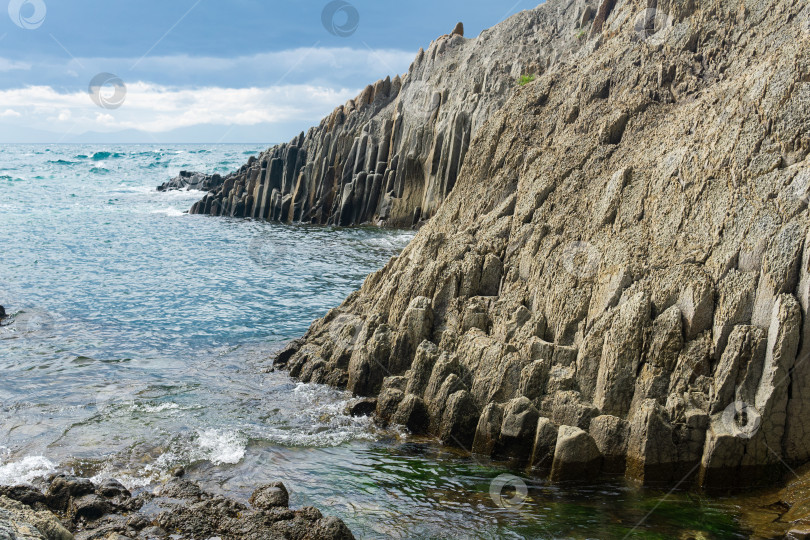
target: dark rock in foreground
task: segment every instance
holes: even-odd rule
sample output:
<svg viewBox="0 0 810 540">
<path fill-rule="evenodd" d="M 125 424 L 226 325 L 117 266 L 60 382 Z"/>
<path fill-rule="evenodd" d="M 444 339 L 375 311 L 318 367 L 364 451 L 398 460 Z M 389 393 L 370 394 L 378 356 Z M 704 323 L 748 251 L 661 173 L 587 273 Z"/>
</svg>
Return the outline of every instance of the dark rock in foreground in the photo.
<svg viewBox="0 0 810 540">
<path fill-rule="evenodd" d="M 0 486 L 0 539 L 27 540 L 74 540 L 112 539 L 119 540 L 190 539 L 219 537 L 232 540 L 319 539 L 346 540 L 354 538 L 344 523 L 336 517 L 325 517 L 315 508 L 289 509 L 287 490 L 280 482 L 261 487 L 251 497 L 251 507 L 224 497 L 207 493 L 194 483 L 176 478 L 153 493 L 141 493 L 134 497 L 125 487 L 115 480 L 107 480 L 98 486 L 88 480 L 64 475 L 53 477 L 44 493 L 31 486 Z"/>
<path fill-rule="evenodd" d="M 193 190 L 208 191 L 217 189 L 223 185 L 225 179 L 218 174 L 208 175 L 199 172 L 181 171 L 178 176 L 158 187 L 157 190 L 162 192 L 176 190 Z"/>
</svg>

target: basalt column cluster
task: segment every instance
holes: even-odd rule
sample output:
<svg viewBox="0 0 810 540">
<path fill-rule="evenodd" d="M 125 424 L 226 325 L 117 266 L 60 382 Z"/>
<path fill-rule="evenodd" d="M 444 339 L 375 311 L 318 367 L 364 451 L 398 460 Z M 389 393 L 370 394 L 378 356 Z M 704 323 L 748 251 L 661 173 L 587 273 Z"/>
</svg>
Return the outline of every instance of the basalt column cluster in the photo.
<svg viewBox="0 0 810 540">
<path fill-rule="evenodd" d="M 577 28 L 589 21 L 595 9 L 585 0 L 579 0 L 548 10 L 536 9 L 522 12 L 473 39 L 463 38 L 463 25 L 435 40 L 427 50 L 420 50 L 407 73 L 375 82 L 320 122 L 288 143 L 270 148 L 218 183 L 208 182 L 205 176 L 194 184 L 212 186 L 208 194 L 191 208 L 190 213 L 208 215 L 344 226 L 368 223 L 395 227 L 419 225 L 432 216 L 455 187 L 471 141 L 478 129 L 514 95 L 521 75 L 542 73 L 551 65 L 576 54 L 581 44 L 576 37 Z"/>
</svg>

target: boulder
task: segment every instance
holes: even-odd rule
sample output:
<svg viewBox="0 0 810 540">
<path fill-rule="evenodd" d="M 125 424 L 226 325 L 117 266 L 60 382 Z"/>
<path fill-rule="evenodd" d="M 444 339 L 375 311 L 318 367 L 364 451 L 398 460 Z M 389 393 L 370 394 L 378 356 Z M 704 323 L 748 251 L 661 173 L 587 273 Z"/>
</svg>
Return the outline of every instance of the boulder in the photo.
<svg viewBox="0 0 810 540">
<path fill-rule="evenodd" d="M 452 394 L 447 400 L 438 430 L 439 437 L 442 443 L 447 445 L 456 446 L 468 451 L 471 449 L 476 430 L 479 414 L 471 394 L 466 390 L 461 390 Z"/>
<path fill-rule="evenodd" d="M 588 433 L 579 428 L 572 426 L 560 426 L 556 442 L 553 461 L 550 475 L 550 479 L 555 482 L 592 479 L 600 473 L 602 458 L 596 443 Z"/>
<path fill-rule="evenodd" d="M 13 540 L 73 540 L 74 536 L 63 526 L 54 514 L 43 510 L 37 511 L 22 503 L 0 495 L 0 538 L 7 538 Z"/>
<path fill-rule="evenodd" d="M 471 452 L 487 456 L 491 456 L 498 442 L 503 421 L 503 405 L 496 403 L 489 403 L 484 408 L 479 418 L 475 434 Z"/>
<path fill-rule="evenodd" d="M 376 411 L 377 405 L 377 399 L 371 398 L 364 398 L 347 407 L 347 413 L 353 417 L 372 416 Z"/>
<path fill-rule="evenodd" d="M 496 455 L 525 460 L 531 456 L 539 413 L 530 400 L 525 397 L 519 397 L 509 401 L 503 408 L 503 417 L 498 440 L 495 450 Z"/>
<path fill-rule="evenodd" d="M 556 448 L 558 435 L 558 428 L 550 419 L 541 417 L 538 420 L 534 438 L 530 462 L 530 466 L 535 469 L 544 470 L 551 470 Z"/>
<path fill-rule="evenodd" d="M 428 432 L 430 422 L 430 418 L 427 407 L 421 398 L 413 394 L 406 394 L 404 398 L 400 403 L 391 419 L 392 423 L 403 425 L 408 428 L 411 433 L 416 434 L 424 434 Z"/>
<path fill-rule="evenodd" d="M 624 473 L 625 469 L 629 432 L 629 424 L 624 420 L 615 416 L 601 415 L 592 420 L 589 427 L 589 432 L 603 458 L 603 471 L 607 473 Z"/>
<path fill-rule="evenodd" d="M 282 482 L 273 482 L 273 483 L 265 485 L 255 490 L 252 494 L 249 501 L 254 508 L 261 510 L 270 510 L 278 507 L 287 508 L 289 505 L 289 495 L 287 490 Z"/>
<path fill-rule="evenodd" d="M 629 435 L 627 443 L 626 477 L 645 485 L 666 484 L 673 480 L 675 466 L 678 462 L 677 448 L 673 442 L 673 430 L 666 417 L 666 413 L 662 406 L 652 399 L 643 402 L 630 423 Z"/>
</svg>

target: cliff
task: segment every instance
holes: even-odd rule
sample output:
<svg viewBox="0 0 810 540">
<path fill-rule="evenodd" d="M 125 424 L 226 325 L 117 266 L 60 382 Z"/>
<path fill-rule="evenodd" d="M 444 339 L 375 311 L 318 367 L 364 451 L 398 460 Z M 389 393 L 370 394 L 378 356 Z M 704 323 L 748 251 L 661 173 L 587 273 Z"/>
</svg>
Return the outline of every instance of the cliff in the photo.
<svg viewBox="0 0 810 540">
<path fill-rule="evenodd" d="M 558 481 L 614 471 L 641 482 L 674 485 L 734 486 L 772 480 L 787 466 L 810 461 L 810 247 L 807 203 L 810 196 L 810 106 L 809 7 L 797 0 L 660 1 L 654 10 L 636 0 L 603 0 L 591 20 L 572 4 L 552 0 L 537 9 L 510 19 L 473 42 L 450 39 L 433 46 L 411 71 L 418 78 L 423 64 L 461 47 L 470 56 L 487 54 L 489 37 L 517 32 L 527 41 L 522 55 L 489 62 L 486 67 L 506 66 L 560 41 L 572 44 L 530 84 L 509 87 L 505 105 L 446 119 L 442 148 L 456 140 L 452 126 L 470 126 L 470 146 L 444 204 L 436 206 L 451 183 L 442 158 L 427 161 L 438 166 L 415 191 L 426 216 L 435 213 L 407 248 L 275 359 L 301 380 L 333 384 L 364 396 L 375 396 L 378 416 L 477 453 L 518 460 Z M 408 152 L 396 144 L 395 186 L 405 186 L 400 201 L 408 200 Z M 500 79 L 483 70 L 454 80 L 468 88 L 467 76 L 480 78 L 482 94 Z M 537 20 L 530 37 L 515 29 L 520 21 Z M 574 33 L 574 41 L 557 34 L 555 28 Z M 391 124 L 414 125 L 399 114 Z M 388 219 L 406 219 L 393 206 Z M 586 19 L 582 32 L 569 30 Z"/>
<path fill-rule="evenodd" d="M 472 138 L 513 93 L 521 76 L 540 73 L 573 53 L 580 43 L 576 33 L 582 19 L 591 17 L 594 10 L 581 0 L 523 12 L 473 39 L 464 39 L 461 28 L 434 41 L 426 51 L 420 50 L 407 74 L 368 85 L 358 97 L 339 107 L 319 124 L 287 143 L 269 149 L 229 176 L 190 209 L 190 213 L 345 226 L 366 223 L 388 226 L 411 226 L 432 217 L 456 184 Z"/>
</svg>

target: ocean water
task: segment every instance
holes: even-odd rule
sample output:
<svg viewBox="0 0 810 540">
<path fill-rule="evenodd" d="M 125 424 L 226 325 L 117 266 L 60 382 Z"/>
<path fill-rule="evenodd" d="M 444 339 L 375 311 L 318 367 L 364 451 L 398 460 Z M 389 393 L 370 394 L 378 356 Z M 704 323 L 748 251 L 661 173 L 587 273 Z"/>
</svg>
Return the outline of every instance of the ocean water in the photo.
<svg viewBox="0 0 810 540">
<path fill-rule="evenodd" d="M 151 489 L 180 464 L 207 489 L 245 500 L 257 486 L 276 479 L 286 482 L 294 506 L 312 505 L 344 519 L 359 538 L 701 538 L 745 538 L 735 521 L 736 509 L 727 501 L 688 494 L 646 491 L 609 479 L 595 487 L 546 485 L 540 478 L 436 445 L 434 440 L 411 437 L 401 429 L 377 427 L 370 419 L 349 418 L 344 412 L 352 397 L 335 389 L 298 383 L 281 372 L 269 372 L 269 353 L 305 332 L 312 320 L 326 313 L 406 245 L 413 232 L 293 226 L 183 214 L 201 195 L 197 192 L 158 193 L 154 188 L 184 169 L 228 173 L 265 147 L 258 145 L 11 145 L 0 148 L 0 302 L 12 316 L 0 329 L 0 484 L 25 483 L 59 470 L 96 478 L 115 477 L 133 489 Z M 516 504 L 505 504 L 491 488 L 504 478 L 527 488 Z"/>
</svg>

